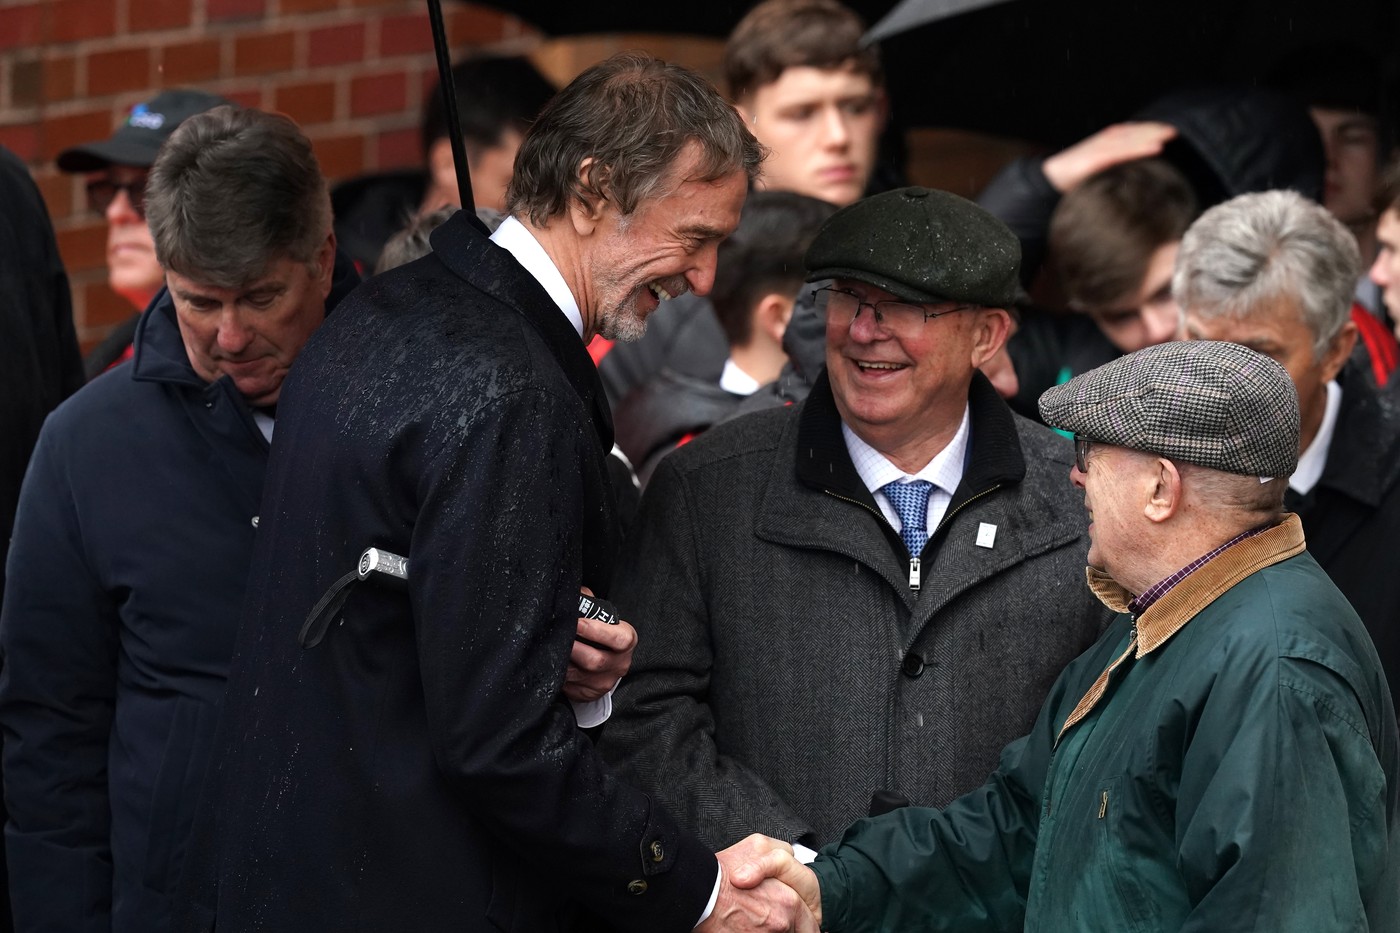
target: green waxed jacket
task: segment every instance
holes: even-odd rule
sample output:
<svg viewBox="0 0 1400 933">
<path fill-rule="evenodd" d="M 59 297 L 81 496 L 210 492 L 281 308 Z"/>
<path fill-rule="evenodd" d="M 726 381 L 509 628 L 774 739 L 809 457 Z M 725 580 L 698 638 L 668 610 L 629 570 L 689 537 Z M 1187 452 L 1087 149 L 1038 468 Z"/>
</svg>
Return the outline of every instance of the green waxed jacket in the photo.
<svg viewBox="0 0 1400 933">
<path fill-rule="evenodd" d="M 1007 747 L 988 782 L 942 810 L 910 808 L 858 823 L 812 865 L 822 885 L 823 928 L 834 931 L 1045 931 L 1051 933 L 1158 931 L 1400 931 L 1400 746 L 1390 694 L 1373 647 L 1358 618 L 1303 547 L 1299 522 L 1294 518 L 1238 544 L 1183 580 L 1138 620 L 1120 614 L 1096 645 L 1069 666 L 1054 686 L 1031 733 Z M 1125 594 L 1104 577 L 1090 579 L 1105 603 L 1123 609 Z M 1090 688 L 1101 678 L 1107 682 L 1095 703 Z"/>
</svg>

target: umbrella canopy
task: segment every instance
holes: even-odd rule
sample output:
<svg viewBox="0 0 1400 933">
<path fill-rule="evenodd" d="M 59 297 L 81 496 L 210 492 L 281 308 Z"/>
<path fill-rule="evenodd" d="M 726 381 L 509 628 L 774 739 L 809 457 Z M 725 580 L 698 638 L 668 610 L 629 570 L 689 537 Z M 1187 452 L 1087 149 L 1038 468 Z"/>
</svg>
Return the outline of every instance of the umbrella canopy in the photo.
<svg viewBox="0 0 1400 933">
<path fill-rule="evenodd" d="M 481 0 L 487 5 L 494 6 L 522 19 L 551 36 L 579 35 L 594 33 L 644 33 L 689 34 L 724 38 L 758 0 L 714 0 L 684 4 L 642 3 L 635 0 L 596 0 L 586 3 L 551 0 L 520 0 L 516 2 Z M 876 21 L 895 5 L 895 0 L 842 0 L 870 23 Z"/>
<path fill-rule="evenodd" d="M 1315 42 L 1349 40 L 1385 59 L 1398 25 L 1395 0 L 1350 0 L 1341 4 L 1310 0 L 906 0 L 872 31 L 880 36 L 897 121 L 906 126 L 948 126 L 1022 138 L 1054 146 L 1068 144 L 1112 122 L 1123 120 L 1160 94 L 1188 85 L 1234 82 L 1257 85 L 1283 55 Z"/>
</svg>

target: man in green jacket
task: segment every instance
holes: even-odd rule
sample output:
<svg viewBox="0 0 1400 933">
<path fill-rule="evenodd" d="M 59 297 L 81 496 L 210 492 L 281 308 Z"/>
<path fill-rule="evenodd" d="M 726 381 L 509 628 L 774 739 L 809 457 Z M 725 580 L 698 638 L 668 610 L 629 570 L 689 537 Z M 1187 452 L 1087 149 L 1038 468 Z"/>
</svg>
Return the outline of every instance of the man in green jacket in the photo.
<svg viewBox="0 0 1400 933">
<path fill-rule="evenodd" d="M 1045 393 L 1039 404 L 1046 423 L 1076 433 L 1076 464 L 1070 474 L 1091 516 L 1088 586 L 1119 614 L 1096 645 L 1069 666 L 1056 683 L 1029 735 L 1009 745 L 987 783 L 943 809 L 908 808 L 854 824 L 807 869 L 778 848 L 735 871 L 740 886 L 774 875 L 796 888 L 827 930 L 1090 931 L 1315 931 L 1400 929 L 1400 842 L 1395 828 L 1400 785 L 1400 741 L 1390 694 L 1374 648 L 1358 617 L 1306 550 L 1298 517 L 1282 512 L 1283 492 L 1296 464 L 1299 424 L 1297 397 L 1282 365 L 1234 343 L 1196 342 L 1155 346 L 1119 359 Z"/>
</svg>

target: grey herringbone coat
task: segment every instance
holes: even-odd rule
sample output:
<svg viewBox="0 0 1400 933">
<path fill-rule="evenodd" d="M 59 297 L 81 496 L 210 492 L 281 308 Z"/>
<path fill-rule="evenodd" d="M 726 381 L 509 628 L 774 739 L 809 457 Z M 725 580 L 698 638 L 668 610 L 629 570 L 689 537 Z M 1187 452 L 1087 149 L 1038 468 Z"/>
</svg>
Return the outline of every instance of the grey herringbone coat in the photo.
<svg viewBox="0 0 1400 933">
<path fill-rule="evenodd" d="M 641 635 L 632 670 L 619 690 L 603 742 L 605 755 L 717 849 L 756 831 L 812 845 L 825 844 L 869 810 L 874 791 L 894 792 L 917 804 L 942 805 L 984 781 L 1004 744 L 1027 731 L 1057 673 L 1095 640 L 1108 615 L 1085 587 L 1086 521 L 1081 495 L 1066 479 L 1073 458 L 1068 441 L 1011 413 L 980 374 L 971 389 L 972 436 L 963 482 L 922 556 L 922 588 L 910 591 L 908 553 L 857 475 L 846 450 L 829 384 L 824 373 L 803 405 L 755 414 L 717 427 L 664 460 L 656 471 L 614 584 L 613 598 Z M 982 525 L 996 526 L 991 548 L 976 543 Z"/>
</svg>

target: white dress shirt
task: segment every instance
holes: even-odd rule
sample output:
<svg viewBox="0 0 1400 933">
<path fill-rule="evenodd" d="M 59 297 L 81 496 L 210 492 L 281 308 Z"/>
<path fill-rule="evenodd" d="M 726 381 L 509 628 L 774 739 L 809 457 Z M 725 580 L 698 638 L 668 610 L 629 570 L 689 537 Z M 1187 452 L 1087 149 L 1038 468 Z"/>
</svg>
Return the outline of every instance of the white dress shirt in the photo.
<svg viewBox="0 0 1400 933">
<path fill-rule="evenodd" d="M 952 440 L 926 465 L 915 474 L 905 473 L 854 433 L 846 424 L 842 423 L 842 434 L 855 468 L 863 483 L 872 494 L 883 515 L 897 532 L 902 531 L 902 522 L 881 488 L 890 482 L 901 481 L 926 480 L 932 484 L 925 527 L 930 535 L 937 529 L 963 476 L 970 435 L 970 409 L 965 407 L 961 422 Z"/>
<path fill-rule="evenodd" d="M 1296 469 L 1289 479 L 1289 487 L 1301 495 L 1307 495 L 1320 479 L 1326 464 L 1327 455 L 1336 428 L 1343 390 L 1334 379 L 1326 385 L 1327 397 L 1323 418 L 1316 435 L 1307 448 L 1300 455 Z"/>
<path fill-rule="evenodd" d="M 731 356 L 726 361 L 719 382 L 721 388 L 733 394 L 746 396 L 751 395 L 760 388 L 760 383 L 736 364 Z"/>
</svg>

